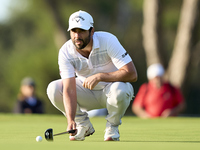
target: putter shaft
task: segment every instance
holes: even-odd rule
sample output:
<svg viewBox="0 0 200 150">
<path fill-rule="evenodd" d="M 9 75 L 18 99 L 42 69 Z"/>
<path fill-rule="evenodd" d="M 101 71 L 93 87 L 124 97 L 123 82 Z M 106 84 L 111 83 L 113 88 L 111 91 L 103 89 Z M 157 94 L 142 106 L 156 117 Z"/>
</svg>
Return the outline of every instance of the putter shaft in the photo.
<svg viewBox="0 0 200 150">
<path fill-rule="evenodd" d="M 76 130 L 70 130 L 68 131 L 67 131 L 59 133 L 52 135 L 55 136 L 65 134 L 71 133 L 75 133 Z"/>
</svg>

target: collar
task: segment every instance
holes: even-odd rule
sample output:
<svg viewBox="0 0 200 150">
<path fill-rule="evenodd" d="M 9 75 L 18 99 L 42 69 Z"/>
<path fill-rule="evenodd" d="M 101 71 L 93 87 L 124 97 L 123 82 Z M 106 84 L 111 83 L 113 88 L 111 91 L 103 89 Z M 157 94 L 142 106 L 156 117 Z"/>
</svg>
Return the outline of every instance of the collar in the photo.
<svg viewBox="0 0 200 150">
<path fill-rule="evenodd" d="M 92 50 L 96 49 L 100 47 L 98 38 L 97 37 L 96 31 L 95 33 L 94 31 L 93 38 L 93 45 Z"/>
</svg>

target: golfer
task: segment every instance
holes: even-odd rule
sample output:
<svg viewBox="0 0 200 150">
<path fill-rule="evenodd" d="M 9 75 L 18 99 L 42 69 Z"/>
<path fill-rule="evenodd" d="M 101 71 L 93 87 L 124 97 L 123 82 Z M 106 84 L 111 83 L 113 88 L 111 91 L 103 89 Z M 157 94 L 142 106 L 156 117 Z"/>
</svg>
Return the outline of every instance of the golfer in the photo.
<svg viewBox="0 0 200 150">
<path fill-rule="evenodd" d="M 75 129 L 77 132 L 69 137 L 71 141 L 75 140 L 80 141 L 84 140 L 86 136 L 92 135 L 95 131 L 89 119 L 87 112 L 81 110 L 90 110 L 103 108 L 107 108 L 108 112 L 106 119 L 107 120 L 104 138 L 104 141 L 119 141 L 120 137 L 118 127 L 121 123 L 121 119 L 124 115 L 126 110 L 129 105 L 134 93 L 132 85 L 128 82 L 135 82 L 137 79 L 137 72 L 132 59 L 113 34 L 106 32 L 95 32 L 94 29 L 92 16 L 88 13 L 84 11 L 79 11 L 72 14 L 69 19 L 69 25 L 68 32 L 69 30 L 71 39 L 66 42 L 61 48 L 59 52 L 58 61 L 61 79 L 52 82 L 48 85 L 47 94 L 52 104 L 66 116 L 68 125 L 67 130 Z"/>
</svg>

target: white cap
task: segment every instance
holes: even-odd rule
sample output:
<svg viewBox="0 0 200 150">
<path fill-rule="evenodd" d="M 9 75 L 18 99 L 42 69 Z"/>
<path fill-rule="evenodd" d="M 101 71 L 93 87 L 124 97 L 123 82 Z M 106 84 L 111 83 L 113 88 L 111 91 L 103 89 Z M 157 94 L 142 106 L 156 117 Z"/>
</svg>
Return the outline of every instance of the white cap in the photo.
<svg viewBox="0 0 200 150">
<path fill-rule="evenodd" d="M 84 11 L 79 10 L 79 11 L 76 12 L 71 15 L 69 19 L 69 26 L 68 31 L 69 31 L 74 28 L 80 28 L 85 30 L 89 30 L 91 26 L 92 28 L 93 26 L 93 22 L 94 24 L 92 16 L 88 13 Z"/>
<path fill-rule="evenodd" d="M 148 67 L 147 72 L 147 76 L 149 80 L 154 78 L 158 76 L 160 77 L 163 76 L 164 72 L 165 72 L 163 66 L 161 64 L 157 63 L 155 64 L 153 64 Z"/>
</svg>

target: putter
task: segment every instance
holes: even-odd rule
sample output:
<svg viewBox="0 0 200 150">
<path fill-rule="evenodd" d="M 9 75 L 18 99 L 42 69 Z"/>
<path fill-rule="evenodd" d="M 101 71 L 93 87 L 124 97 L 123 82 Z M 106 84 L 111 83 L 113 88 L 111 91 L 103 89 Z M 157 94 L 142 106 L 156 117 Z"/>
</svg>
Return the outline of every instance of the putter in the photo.
<svg viewBox="0 0 200 150">
<path fill-rule="evenodd" d="M 59 133 L 55 134 L 53 134 L 53 130 L 54 129 L 50 128 L 46 130 L 45 133 L 45 139 L 48 141 L 53 141 L 53 137 L 59 135 L 73 133 L 75 133 L 76 130 L 71 130 Z"/>
</svg>

